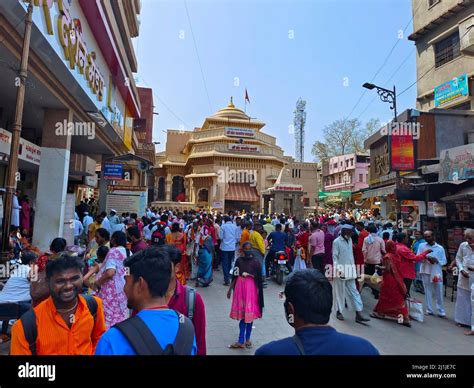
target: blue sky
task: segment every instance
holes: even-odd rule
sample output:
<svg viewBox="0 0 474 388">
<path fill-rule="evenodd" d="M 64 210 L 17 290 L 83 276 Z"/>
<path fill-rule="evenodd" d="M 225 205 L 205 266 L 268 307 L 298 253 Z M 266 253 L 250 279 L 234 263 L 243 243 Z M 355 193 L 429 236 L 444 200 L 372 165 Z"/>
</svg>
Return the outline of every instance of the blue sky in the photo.
<svg viewBox="0 0 474 388">
<path fill-rule="evenodd" d="M 311 147 L 315 140 L 320 140 L 324 126 L 337 119 L 348 118 L 359 118 L 363 123 L 374 117 L 386 122 L 393 116 L 387 104 L 382 103 L 373 91 L 367 91 L 353 111 L 364 90 L 360 85 L 371 80 L 381 68 L 374 81 L 378 85 L 402 91 L 416 80 L 415 45 L 406 39 L 413 29 L 412 22 L 411 0 L 186 0 L 142 0 L 140 36 L 134 40 L 139 66 L 139 84 L 153 88 L 155 107 L 154 140 L 163 142 L 157 150 L 163 150 L 166 129 L 192 129 L 202 124 L 205 117 L 226 106 L 231 95 L 237 107 L 244 108 L 244 90 L 248 89 L 251 104 L 247 106 L 247 113 L 267 124 L 263 131 L 277 137 L 277 142 L 288 155 L 294 155 L 294 141 L 290 128 L 297 99 L 301 97 L 307 101 L 305 161 L 312 161 Z M 398 108 L 399 112 L 415 106 L 416 85 L 399 97 Z M 391 56 L 385 61 L 390 51 L 397 42 Z"/>
</svg>

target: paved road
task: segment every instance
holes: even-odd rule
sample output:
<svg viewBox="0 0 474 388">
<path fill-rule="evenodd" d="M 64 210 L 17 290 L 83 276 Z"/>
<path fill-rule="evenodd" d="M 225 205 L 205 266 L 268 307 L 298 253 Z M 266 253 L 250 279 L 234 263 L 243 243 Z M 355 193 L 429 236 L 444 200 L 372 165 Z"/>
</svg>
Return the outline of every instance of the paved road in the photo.
<svg viewBox="0 0 474 388">
<path fill-rule="evenodd" d="M 425 317 L 425 322 L 421 323 L 412 321 L 412 327 L 408 328 L 400 325 L 393 321 L 372 319 L 366 326 L 354 322 L 354 313 L 349 311 L 343 312 L 346 320 L 342 322 L 335 318 L 335 312 L 331 315 L 330 325 L 342 332 L 363 337 L 372 342 L 379 350 L 381 354 L 392 355 L 422 355 L 429 354 L 436 355 L 455 354 L 474 355 L 474 338 L 463 335 L 466 329 L 457 327 L 453 321 L 454 311 L 454 303 L 446 297 L 445 304 L 448 319 L 442 319 L 435 316 Z M 227 346 L 238 339 L 238 322 L 229 318 L 231 301 L 226 298 L 227 288 L 222 285 L 222 271 L 215 272 L 215 279 L 210 287 L 199 290 L 205 301 L 207 317 L 207 337 L 208 355 L 252 355 L 256 348 L 270 341 L 294 335 L 293 329 L 286 323 L 283 306 L 283 302 L 277 297 L 283 287 L 271 281 L 265 291 L 265 307 L 263 318 L 254 322 L 254 328 L 252 334 L 252 341 L 255 348 L 251 350 L 229 349 Z M 365 288 L 362 293 L 365 314 L 369 315 L 376 303 L 369 289 Z M 415 294 L 416 299 L 423 300 L 424 296 L 420 294 Z M 448 289 L 448 298 L 452 290 Z"/>
<path fill-rule="evenodd" d="M 392 355 L 453 355 L 457 354 L 474 355 L 474 337 L 468 337 L 463 335 L 466 329 L 456 327 L 453 321 L 454 303 L 447 297 L 445 303 L 447 314 L 447 319 L 430 316 L 422 323 L 412 322 L 412 328 L 406 328 L 392 321 L 380 320 L 373 319 L 365 326 L 355 323 L 353 312 L 344 312 L 346 319 L 343 323 L 335 319 L 335 313 L 331 316 L 330 325 L 342 332 L 363 337 L 372 342 L 379 350 L 381 354 Z M 271 341 L 293 335 L 293 329 L 287 324 L 284 314 L 283 303 L 277 295 L 284 288 L 271 281 L 265 291 L 265 311 L 262 319 L 255 322 L 252 335 L 253 349 L 229 349 L 228 345 L 236 341 L 238 336 L 238 322 L 229 318 L 231 301 L 226 298 L 227 288 L 223 286 L 222 271 L 214 273 L 215 280 L 210 287 L 198 289 L 205 301 L 207 317 L 207 343 L 209 355 L 252 355 L 256 348 Z M 365 289 L 362 293 L 366 315 L 371 312 L 376 303 L 369 289 Z M 0 354 L 7 355 L 9 348 L 8 344 L 0 344 Z M 417 298 L 423 301 L 423 295 L 417 294 Z"/>
</svg>

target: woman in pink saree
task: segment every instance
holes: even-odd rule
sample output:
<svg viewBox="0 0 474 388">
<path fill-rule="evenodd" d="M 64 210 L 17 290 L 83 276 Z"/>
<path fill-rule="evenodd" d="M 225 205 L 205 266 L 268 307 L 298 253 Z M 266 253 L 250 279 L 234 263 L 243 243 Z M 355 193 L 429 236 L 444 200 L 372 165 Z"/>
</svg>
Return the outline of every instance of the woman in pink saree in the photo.
<svg viewBox="0 0 474 388">
<path fill-rule="evenodd" d="M 129 312 L 127 305 L 127 299 L 124 292 L 125 278 L 126 271 L 123 263 L 128 255 L 126 247 L 127 240 L 125 233 L 118 231 L 113 233 L 110 242 L 111 248 L 97 273 L 95 282 L 91 285 L 96 291 L 96 295 L 102 299 L 107 330 L 114 325 L 123 321 L 128 318 Z"/>
</svg>

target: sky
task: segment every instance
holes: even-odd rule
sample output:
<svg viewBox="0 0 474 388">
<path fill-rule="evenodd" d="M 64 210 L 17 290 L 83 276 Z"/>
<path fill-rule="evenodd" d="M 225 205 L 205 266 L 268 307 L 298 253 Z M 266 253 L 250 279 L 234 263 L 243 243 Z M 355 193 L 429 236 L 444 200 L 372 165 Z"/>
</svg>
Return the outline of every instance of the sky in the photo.
<svg viewBox="0 0 474 388">
<path fill-rule="evenodd" d="M 370 91 L 360 87 L 366 81 L 391 89 L 395 84 L 398 94 L 416 81 L 415 43 L 406 39 L 413 30 L 411 0 L 142 0 L 139 37 L 133 40 L 138 60 L 137 84 L 153 88 L 155 110 L 153 140 L 161 142 L 156 148 L 163 151 L 167 129 L 191 130 L 202 125 L 204 119 L 227 105 L 231 95 L 237 108 L 244 109 L 244 94 L 247 87 L 250 100 L 246 111 L 250 116 L 266 123 L 262 131 L 277 138 L 277 144 L 283 148 L 286 154 L 294 156 L 293 114 L 298 98 L 306 99 L 305 161 L 314 161 L 310 148 L 316 140 L 322 140 L 322 129 L 336 119 L 357 118 L 364 123 L 374 117 L 385 123 L 394 116 L 387 103 L 381 102 L 374 90 Z M 416 107 L 416 84 L 397 97 L 398 112 Z"/>
</svg>

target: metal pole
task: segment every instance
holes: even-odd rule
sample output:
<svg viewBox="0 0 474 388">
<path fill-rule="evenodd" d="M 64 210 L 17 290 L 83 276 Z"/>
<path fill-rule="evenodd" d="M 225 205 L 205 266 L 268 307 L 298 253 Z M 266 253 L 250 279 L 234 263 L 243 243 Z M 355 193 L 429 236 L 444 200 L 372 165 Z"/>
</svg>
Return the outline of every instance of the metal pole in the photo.
<svg viewBox="0 0 474 388">
<path fill-rule="evenodd" d="M 397 205 L 397 228 L 399 228 L 399 225 L 402 218 L 401 213 L 401 200 L 398 196 L 400 188 L 401 179 L 400 177 L 400 173 L 397 169 L 396 176 L 396 185 L 397 199 L 396 197 Z M 393 99 L 394 113 L 395 119 L 394 117 L 394 122 L 397 123 L 398 119 L 397 109 L 396 98 L 396 88 L 394 84 L 393 91 Z"/>
<path fill-rule="evenodd" d="M 9 250 L 9 233 L 11 221 L 12 205 L 17 183 L 19 143 L 21 134 L 22 121 L 25 95 L 30 41 L 31 37 L 33 6 L 31 0 L 29 0 L 27 14 L 25 20 L 25 28 L 20 71 L 19 75 L 20 81 L 17 92 L 15 114 L 12 130 L 12 137 L 9 161 L 7 174 L 6 187 L 4 206 L 3 230 L 2 241 L 2 248 L 4 252 Z"/>
</svg>

